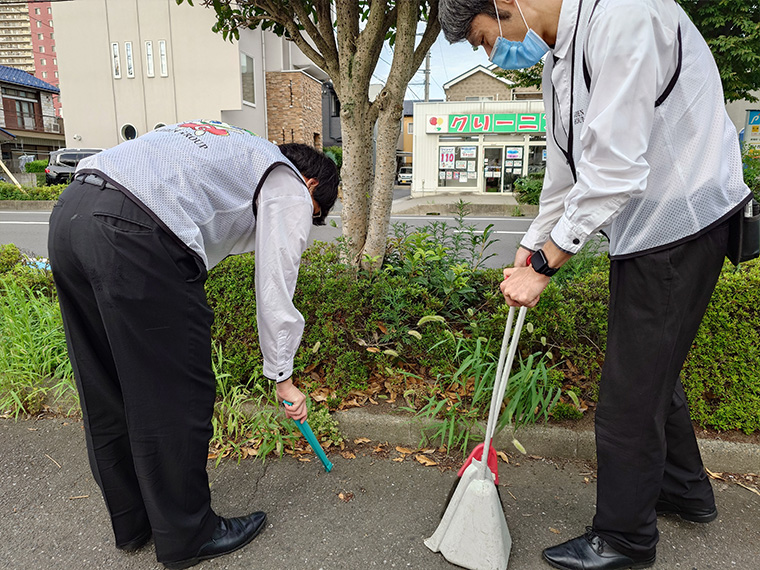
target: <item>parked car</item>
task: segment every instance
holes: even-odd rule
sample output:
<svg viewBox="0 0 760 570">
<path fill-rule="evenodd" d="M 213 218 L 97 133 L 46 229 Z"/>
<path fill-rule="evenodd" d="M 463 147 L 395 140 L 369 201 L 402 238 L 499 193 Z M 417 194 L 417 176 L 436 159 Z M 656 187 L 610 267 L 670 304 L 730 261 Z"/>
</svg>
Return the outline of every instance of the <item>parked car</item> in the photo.
<svg viewBox="0 0 760 570">
<path fill-rule="evenodd" d="M 411 166 L 403 166 L 398 170 L 397 178 L 398 184 L 410 184 L 411 186 L 412 180 L 412 174 L 413 170 Z"/>
<path fill-rule="evenodd" d="M 104 149 L 87 149 L 65 148 L 50 152 L 49 163 L 45 170 L 45 180 L 48 185 L 69 183 L 76 169 L 79 162 L 83 159 L 102 151 Z"/>
</svg>

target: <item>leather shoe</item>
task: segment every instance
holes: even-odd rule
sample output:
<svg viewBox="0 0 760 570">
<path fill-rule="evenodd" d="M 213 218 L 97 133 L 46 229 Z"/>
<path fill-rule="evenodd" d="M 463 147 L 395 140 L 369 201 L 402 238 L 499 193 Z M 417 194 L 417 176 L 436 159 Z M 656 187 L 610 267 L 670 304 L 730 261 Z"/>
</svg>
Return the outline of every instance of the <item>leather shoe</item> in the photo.
<svg viewBox="0 0 760 570">
<path fill-rule="evenodd" d="M 591 527 L 587 527 L 585 534 L 562 544 L 543 550 L 543 559 L 553 567 L 563 570 L 607 570 L 638 569 L 650 567 L 654 564 L 656 555 L 643 559 L 635 559 L 620 553 L 615 550 L 599 536 L 595 533 Z"/>
<path fill-rule="evenodd" d="M 718 512 L 715 504 L 711 508 L 703 509 L 699 509 L 682 507 L 664 499 L 659 499 L 656 505 L 656 512 L 658 516 L 663 515 L 674 515 L 678 516 L 684 520 L 697 523 L 708 523 L 717 518 Z"/>
<path fill-rule="evenodd" d="M 220 517 L 218 524 L 210 540 L 202 545 L 194 557 L 182 561 L 163 563 L 168 570 L 182 570 L 195 565 L 204 560 L 210 559 L 236 551 L 251 542 L 263 529 L 266 521 L 266 514 L 262 512 L 255 512 L 245 517 L 231 518 L 227 519 Z"/>
<path fill-rule="evenodd" d="M 138 550 L 144 546 L 152 536 L 152 532 L 149 528 L 145 533 L 134 539 L 128 542 L 121 544 L 117 544 L 116 547 L 118 549 L 129 553 L 134 552 Z"/>
</svg>

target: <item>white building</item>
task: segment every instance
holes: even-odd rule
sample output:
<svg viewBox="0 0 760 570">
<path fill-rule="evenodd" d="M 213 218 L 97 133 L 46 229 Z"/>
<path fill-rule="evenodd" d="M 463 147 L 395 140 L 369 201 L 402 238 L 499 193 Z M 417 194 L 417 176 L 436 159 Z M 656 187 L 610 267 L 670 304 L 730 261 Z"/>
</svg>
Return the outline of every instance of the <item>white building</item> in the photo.
<svg viewBox="0 0 760 570">
<path fill-rule="evenodd" d="M 318 84 L 327 76 L 289 42 L 262 30 L 242 30 L 239 41 L 231 42 L 210 31 L 216 20 L 214 11 L 201 5 L 177 4 L 175 0 L 78 0 L 74 2 L 55 2 L 53 8 L 63 116 L 66 121 L 66 146 L 107 148 L 163 125 L 193 119 L 221 120 L 268 136 L 266 72 L 300 72 Z M 313 103 L 303 104 L 312 113 Z M 321 125 L 321 109 L 316 111 Z"/>
</svg>

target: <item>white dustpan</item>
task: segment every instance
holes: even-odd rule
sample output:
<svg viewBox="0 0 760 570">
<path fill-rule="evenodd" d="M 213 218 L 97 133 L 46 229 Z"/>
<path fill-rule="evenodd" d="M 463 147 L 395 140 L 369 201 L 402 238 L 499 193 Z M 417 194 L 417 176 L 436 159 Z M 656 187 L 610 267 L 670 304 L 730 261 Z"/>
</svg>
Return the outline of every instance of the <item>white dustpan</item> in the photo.
<svg viewBox="0 0 760 570">
<path fill-rule="evenodd" d="M 511 546 L 511 539 L 500 499 L 494 481 L 494 476 L 487 464 L 490 443 L 494 433 L 527 309 L 523 306 L 520 310 L 514 332 L 510 337 L 514 312 L 513 306 L 509 312 L 496 375 L 481 460 L 473 459 L 463 474 L 436 530 L 432 536 L 423 542 L 432 552 L 440 552 L 449 562 L 471 570 L 506 570 Z"/>
</svg>

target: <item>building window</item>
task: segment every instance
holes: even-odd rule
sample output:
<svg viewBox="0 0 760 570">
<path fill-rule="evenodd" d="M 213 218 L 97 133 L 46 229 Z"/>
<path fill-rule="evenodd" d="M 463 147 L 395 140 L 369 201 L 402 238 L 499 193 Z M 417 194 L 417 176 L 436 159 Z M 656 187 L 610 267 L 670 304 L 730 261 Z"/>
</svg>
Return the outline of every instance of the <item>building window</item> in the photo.
<svg viewBox="0 0 760 570">
<path fill-rule="evenodd" d="M 38 35 L 38 40 L 43 40 L 44 38 L 44 34 L 40 33 L 36 34 Z"/>
<path fill-rule="evenodd" d="M 54 77 L 57 78 L 59 77 L 58 71 L 54 71 Z"/>
<path fill-rule="evenodd" d="M 39 46 L 39 52 L 44 54 L 45 50 L 44 46 Z"/>
<path fill-rule="evenodd" d="M 409 122 L 407 125 L 407 134 L 413 134 L 413 122 Z"/>
<path fill-rule="evenodd" d="M 146 41 L 145 44 L 146 70 L 147 77 L 155 77 L 154 68 L 154 63 L 153 48 L 152 41 Z"/>
<path fill-rule="evenodd" d="M 40 64 L 41 66 L 45 66 L 46 64 L 46 60 L 45 58 L 41 58 L 40 60 Z"/>
<path fill-rule="evenodd" d="M 50 39 L 53 40 L 54 38 L 54 33 L 51 32 L 50 35 Z"/>
<path fill-rule="evenodd" d="M 167 46 L 165 40 L 159 40 L 159 48 L 160 70 L 160 74 L 163 78 L 168 76 L 168 67 Z"/>
<path fill-rule="evenodd" d="M 491 96 L 467 96 L 469 97 L 465 97 L 465 101 L 493 101 L 495 97 Z"/>
<path fill-rule="evenodd" d="M 41 21 L 37 20 L 39 21 L 36 21 L 36 27 L 38 28 L 42 27 L 42 25 Z"/>
<path fill-rule="evenodd" d="M 339 97 L 338 99 L 337 94 L 333 93 L 331 97 L 331 117 L 340 117 L 340 109 L 341 107 Z"/>
<path fill-rule="evenodd" d="M 33 12 L 37 15 L 41 15 L 39 14 L 41 13 L 39 8 L 35 8 L 35 12 Z"/>
<path fill-rule="evenodd" d="M 127 78 L 135 78 L 134 65 L 133 55 L 132 48 L 132 42 L 125 42 L 125 48 L 126 68 Z"/>
<path fill-rule="evenodd" d="M 111 47 L 112 53 L 112 61 L 113 77 L 117 79 L 121 79 L 121 69 L 119 51 L 119 47 L 118 43 L 112 43 Z"/>
<path fill-rule="evenodd" d="M 50 7 L 47 8 L 47 13 L 50 14 L 52 14 L 52 8 Z"/>
<path fill-rule="evenodd" d="M 241 77 L 242 83 L 242 98 L 243 102 L 252 105 L 256 105 L 255 92 L 254 61 L 253 58 L 241 52 L 240 55 Z"/>
<path fill-rule="evenodd" d="M 131 124 L 126 123 L 121 129 L 121 134 L 122 138 L 126 141 L 135 139 L 138 135 L 136 128 Z"/>
<path fill-rule="evenodd" d="M 42 73 L 42 78 L 45 79 L 47 78 L 47 73 L 48 72 L 44 71 Z"/>
<path fill-rule="evenodd" d="M 477 179 L 478 147 L 476 143 L 465 146 L 453 145 L 439 146 L 439 153 L 438 186 L 443 187 L 464 188 L 477 187 Z"/>
<path fill-rule="evenodd" d="M 11 88 L 3 88 L 2 92 L 5 114 L 6 127 L 27 130 L 36 130 L 38 124 L 37 117 L 39 103 L 38 94 L 34 92 Z"/>
</svg>

